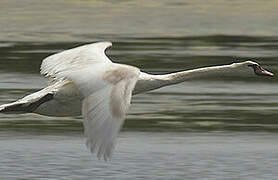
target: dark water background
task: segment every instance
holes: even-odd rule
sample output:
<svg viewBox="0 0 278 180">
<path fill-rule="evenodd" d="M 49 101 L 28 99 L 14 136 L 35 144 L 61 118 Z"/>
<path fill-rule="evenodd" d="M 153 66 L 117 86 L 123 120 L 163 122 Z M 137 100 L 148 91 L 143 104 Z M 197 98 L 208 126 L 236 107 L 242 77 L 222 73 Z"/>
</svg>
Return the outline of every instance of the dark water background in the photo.
<svg viewBox="0 0 278 180">
<path fill-rule="evenodd" d="M 133 97 L 132 104 L 122 132 L 119 138 L 112 162 L 102 162 L 89 153 L 84 144 L 82 121 L 82 117 L 57 118 L 41 116 L 33 114 L 15 115 L 0 115 L 0 177 L 6 179 L 157 179 L 276 179 L 278 174 L 278 142 L 277 138 L 278 126 L 278 92 L 277 77 L 272 78 L 258 77 L 251 78 L 237 77 L 226 79 L 217 77 L 190 81 Z M 60 51 L 90 42 L 106 40 L 113 41 L 113 46 L 108 52 L 109 57 L 115 62 L 133 65 L 147 72 L 162 73 L 220 64 L 227 64 L 237 61 L 254 60 L 274 73 L 278 74 L 278 15 L 277 11 L 278 5 L 277 1 L 215 1 L 211 2 L 197 1 L 65 1 L 26 1 L 14 1 L 2 0 L 0 4 L 0 103 L 8 103 L 46 86 L 47 82 L 39 73 L 40 64 L 43 58 Z"/>
</svg>

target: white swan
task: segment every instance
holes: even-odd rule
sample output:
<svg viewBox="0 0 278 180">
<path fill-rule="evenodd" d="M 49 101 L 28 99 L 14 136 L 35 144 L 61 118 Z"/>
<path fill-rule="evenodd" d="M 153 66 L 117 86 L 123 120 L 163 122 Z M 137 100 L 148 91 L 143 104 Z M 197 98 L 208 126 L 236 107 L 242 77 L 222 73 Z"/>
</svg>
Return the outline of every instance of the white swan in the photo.
<svg viewBox="0 0 278 180">
<path fill-rule="evenodd" d="M 87 138 L 87 145 L 92 152 L 96 152 L 99 158 L 103 157 L 105 160 L 110 158 L 115 142 L 116 137 L 124 121 L 127 110 L 130 103 L 132 94 L 137 94 L 174 84 L 180 83 L 187 80 L 204 76 L 220 76 L 224 75 L 233 76 L 252 76 L 256 75 L 273 76 L 273 74 L 263 69 L 260 65 L 255 62 L 249 61 L 227 65 L 208 67 L 184 71 L 162 75 L 153 75 L 142 72 L 137 68 L 132 66 L 120 64 L 112 63 L 105 54 L 105 50 L 113 44 L 109 42 L 98 42 L 67 50 L 48 57 L 43 60 L 41 67 L 41 73 L 50 79 L 50 85 L 43 89 L 24 98 L 12 103 L 0 106 L 0 112 L 5 113 L 27 113 L 31 112 L 49 116 L 76 116 L 82 114 L 84 118 L 84 123 L 85 135 Z"/>
</svg>

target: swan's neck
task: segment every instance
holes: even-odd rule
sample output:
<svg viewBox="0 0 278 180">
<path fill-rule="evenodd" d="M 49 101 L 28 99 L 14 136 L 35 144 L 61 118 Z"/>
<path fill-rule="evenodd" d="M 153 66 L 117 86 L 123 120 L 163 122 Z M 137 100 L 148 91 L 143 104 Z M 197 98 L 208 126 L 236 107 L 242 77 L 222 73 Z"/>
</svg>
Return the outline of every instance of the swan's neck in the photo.
<svg viewBox="0 0 278 180">
<path fill-rule="evenodd" d="M 173 73 L 161 75 L 154 75 L 141 72 L 133 93 L 134 94 L 136 94 L 156 89 L 166 86 L 176 84 L 183 82 L 187 80 L 192 80 L 204 77 L 209 77 L 220 76 L 228 74 L 232 74 L 231 73 L 236 66 L 235 67 L 235 64 L 227 65 L 209 67 L 201 68 Z"/>
</svg>

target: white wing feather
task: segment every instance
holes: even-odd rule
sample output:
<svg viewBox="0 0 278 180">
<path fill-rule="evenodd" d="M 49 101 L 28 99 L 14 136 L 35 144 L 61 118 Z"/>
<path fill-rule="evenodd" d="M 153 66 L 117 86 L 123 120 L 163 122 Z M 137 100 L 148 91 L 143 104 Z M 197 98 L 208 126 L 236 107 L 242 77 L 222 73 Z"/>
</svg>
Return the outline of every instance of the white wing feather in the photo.
<svg viewBox="0 0 278 180">
<path fill-rule="evenodd" d="M 139 74 L 139 70 L 136 68 L 127 66 L 123 69 L 125 69 L 125 74 L 124 78 L 118 81 L 111 82 L 104 80 L 105 85 L 97 90 L 91 93 L 92 86 L 93 84 L 89 85 L 89 83 L 85 84 L 81 84 L 77 85 L 82 89 L 81 91 L 84 95 L 91 91 L 89 95 L 85 96 L 83 103 L 82 109 L 82 113 L 84 118 L 84 122 L 85 134 L 87 137 L 87 145 L 93 153 L 96 151 L 99 158 L 103 157 L 106 160 L 110 158 L 115 142 L 118 133 L 122 125 L 131 100 L 132 92 L 137 81 Z M 113 67 L 113 71 L 123 68 L 121 65 L 116 65 L 115 70 Z"/>
<path fill-rule="evenodd" d="M 111 43 L 107 42 L 102 42 L 100 43 L 91 44 L 65 51 L 49 57 L 44 60 L 41 67 L 41 73 L 56 79 L 66 79 L 73 82 L 84 97 L 82 108 L 82 112 L 84 119 L 84 124 L 85 134 L 87 137 L 87 145 L 93 153 L 96 151 L 99 158 L 103 157 L 106 161 L 110 157 L 115 143 L 116 138 L 125 118 L 125 115 L 130 104 L 132 92 L 139 76 L 140 70 L 131 66 L 116 64 L 112 63 L 106 56 L 104 52 L 107 47 L 111 46 Z"/>
<path fill-rule="evenodd" d="M 109 86 L 91 95 L 84 100 L 82 109 L 84 118 L 85 135 L 87 136 L 87 140 L 86 144 L 90 149 L 93 152 L 97 151 L 97 155 L 100 159 L 102 157 L 106 160 L 110 158 L 112 151 L 114 147 L 117 135 L 124 121 L 126 112 L 130 103 L 131 96 L 131 92 L 134 86 L 131 82 L 122 81 L 122 82 L 115 86 Z M 133 86 L 132 89 L 125 90 L 126 86 L 129 82 L 129 86 Z M 128 94 L 123 94 L 126 90 Z"/>
<path fill-rule="evenodd" d="M 112 46 L 112 42 L 100 42 L 96 43 L 85 45 L 58 53 L 50 56 L 44 59 L 41 66 L 41 74 L 45 75 L 47 77 L 57 78 L 57 75 L 61 72 L 63 72 L 73 70 L 91 65 L 102 62 L 111 63 L 111 62 L 105 54 L 105 50 L 109 47 Z"/>
</svg>

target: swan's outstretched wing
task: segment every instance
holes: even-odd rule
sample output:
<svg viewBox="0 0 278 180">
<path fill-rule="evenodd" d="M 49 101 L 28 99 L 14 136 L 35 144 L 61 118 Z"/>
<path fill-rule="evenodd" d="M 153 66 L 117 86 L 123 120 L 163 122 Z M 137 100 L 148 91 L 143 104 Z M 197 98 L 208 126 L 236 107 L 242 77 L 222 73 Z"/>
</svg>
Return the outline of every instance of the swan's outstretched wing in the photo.
<svg viewBox="0 0 278 180">
<path fill-rule="evenodd" d="M 110 158 L 115 142 L 118 133 L 125 118 L 126 113 L 130 103 L 132 93 L 140 72 L 137 68 L 129 66 L 114 64 L 109 65 L 111 66 L 105 65 L 102 68 L 96 67 L 82 69 L 82 72 L 74 72 L 66 76 L 73 82 L 74 82 L 84 97 L 82 108 L 82 112 L 84 119 L 85 134 L 87 137 L 87 145 L 93 153 L 96 151 L 99 158 L 103 157 L 105 160 Z M 88 74 L 85 78 L 83 73 Z"/>
<path fill-rule="evenodd" d="M 97 43 L 96 43 L 85 45 L 75 48 L 67 50 L 50 56 L 44 59 L 41 66 L 41 74 L 45 75 L 47 77 L 56 78 L 54 79 L 59 78 L 59 74 L 60 72 L 71 71 L 81 68 L 85 66 L 92 65 L 105 62 L 106 63 L 111 63 L 111 62 L 105 54 L 105 50 L 109 47 L 112 46 L 112 42 L 99 42 Z"/>
<path fill-rule="evenodd" d="M 92 69 L 96 68 L 96 73 L 90 69 L 83 69 L 82 72 L 89 75 L 85 77 L 76 72 L 70 74 L 67 78 L 71 79 L 76 85 L 84 97 L 82 108 L 82 112 L 84 119 L 84 124 L 85 134 L 87 137 L 87 145 L 92 152 L 96 152 L 99 158 L 103 157 L 105 160 L 110 158 L 115 142 L 118 133 L 125 118 L 125 115 L 129 106 L 133 90 L 139 75 L 139 71 L 137 68 L 129 66 L 114 64 L 109 65 L 111 66 L 106 65 L 101 68 L 97 67 L 91 67 Z"/>
<path fill-rule="evenodd" d="M 101 89 L 93 93 L 86 97 L 83 103 L 82 111 L 84 118 L 85 135 L 87 136 L 87 145 L 90 149 L 93 152 L 97 151 L 97 155 L 100 159 L 102 157 L 106 160 L 110 158 L 115 142 L 118 133 L 123 123 L 128 108 L 130 104 L 131 99 L 132 91 L 138 78 L 139 73 L 136 71 L 130 71 L 128 76 L 127 76 L 115 83 L 111 82 Z M 110 78 L 115 78 L 113 77 L 107 77 Z"/>
<path fill-rule="evenodd" d="M 66 79 L 74 83 L 83 96 L 82 113 L 84 117 L 84 124 L 85 134 L 87 137 L 87 144 L 93 153 L 96 151 L 99 158 L 102 157 L 107 160 L 111 155 L 115 142 L 116 137 L 124 120 L 126 112 L 130 103 L 132 93 L 140 72 L 137 68 L 131 66 L 116 64 L 112 63 L 105 55 L 104 50 L 111 45 L 111 43 L 103 42 L 84 46 L 70 50 L 51 56 L 43 61 L 41 69 L 41 73 L 56 79 Z"/>
</svg>

